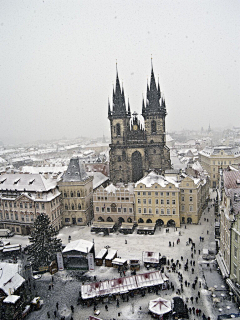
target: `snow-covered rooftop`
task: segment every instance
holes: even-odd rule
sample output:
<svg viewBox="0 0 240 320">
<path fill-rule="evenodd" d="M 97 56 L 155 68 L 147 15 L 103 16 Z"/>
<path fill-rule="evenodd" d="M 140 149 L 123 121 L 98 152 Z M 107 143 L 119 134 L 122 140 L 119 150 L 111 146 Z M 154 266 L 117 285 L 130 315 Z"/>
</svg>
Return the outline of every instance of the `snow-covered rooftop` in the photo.
<svg viewBox="0 0 240 320">
<path fill-rule="evenodd" d="M 146 187 L 150 187 L 156 183 L 160 185 L 162 187 L 166 187 L 169 183 L 174 184 L 177 188 L 179 184 L 177 181 L 177 177 L 165 177 L 161 175 L 159 175 L 152 171 L 146 176 L 139 180 L 135 185 L 136 186 L 137 186 L 141 183 L 145 185 Z"/>
<path fill-rule="evenodd" d="M 16 295 L 10 295 L 6 297 L 3 301 L 5 303 L 13 303 L 13 304 L 17 302 L 20 298 L 20 296 Z"/>
<path fill-rule="evenodd" d="M 94 245 L 93 242 L 87 241 L 88 240 L 78 239 L 80 240 L 72 241 L 67 244 L 63 251 L 63 253 L 66 253 L 72 251 L 77 251 L 85 253 L 91 252 L 90 251 Z"/>
<path fill-rule="evenodd" d="M 0 289 L 2 289 L 8 296 L 10 292 L 14 293 L 15 289 L 16 290 L 24 283 L 25 279 L 17 273 L 18 271 L 18 264 L 7 263 L 5 262 L 0 262 Z"/>
</svg>

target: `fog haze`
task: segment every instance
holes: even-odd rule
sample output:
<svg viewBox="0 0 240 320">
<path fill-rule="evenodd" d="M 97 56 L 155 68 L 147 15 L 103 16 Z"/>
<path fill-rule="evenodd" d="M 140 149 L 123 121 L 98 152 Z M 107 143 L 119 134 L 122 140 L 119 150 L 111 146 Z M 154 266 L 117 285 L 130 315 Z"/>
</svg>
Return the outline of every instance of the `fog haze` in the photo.
<svg viewBox="0 0 240 320">
<path fill-rule="evenodd" d="M 151 72 L 151 55 L 155 74 L 159 79 L 161 90 L 165 97 L 167 109 L 166 125 L 167 131 L 208 128 L 209 124 L 213 127 L 239 126 L 240 84 L 240 67 L 239 63 L 240 49 L 240 2 L 228 0 L 188 1 L 142 1 L 80 1 L 65 0 L 23 1 L 0 0 L 0 100 L 1 114 L 0 139 L 4 142 L 26 142 L 36 140 L 83 136 L 97 137 L 110 135 L 107 115 L 108 97 L 112 102 L 112 91 L 116 76 L 116 59 L 120 81 L 124 87 L 126 99 L 129 98 L 131 110 L 141 114 L 142 96 L 146 97 L 147 80 Z"/>
</svg>

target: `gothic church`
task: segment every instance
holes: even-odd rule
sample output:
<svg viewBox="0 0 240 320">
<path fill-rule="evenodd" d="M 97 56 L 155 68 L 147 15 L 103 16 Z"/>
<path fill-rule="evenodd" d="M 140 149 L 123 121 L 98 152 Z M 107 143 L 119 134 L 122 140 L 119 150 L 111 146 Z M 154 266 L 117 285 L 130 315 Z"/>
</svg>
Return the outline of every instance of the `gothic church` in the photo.
<svg viewBox="0 0 240 320">
<path fill-rule="evenodd" d="M 111 132 L 110 157 L 110 179 L 113 184 L 120 182 L 127 184 L 129 182 L 136 182 L 146 174 L 153 170 L 157 173 L 164 174 L 165 170 L 171 168 L 170 152 L 166 144 L 165 126 L 166 108 L 165 100 L 162 96 L 160 89 L 159 82 L 156 86 L 156 83 L 153 68 L 152 66 L 151 74 L 150 87 L 147 83 L 147 88 L 146 103 L 143 98 L 142 107 L 142 115 L 144 119 L 144 128 L 141 124 L 135 112 L 131 115 L 130 105 L 126 106 L 123 86 L 121 89 L 117 71 L 116 80 L 116 86 L 113 90 L 113 102 L 112 109 L 108 102 L 108 119 L 110 120 Z"/>
</svg>

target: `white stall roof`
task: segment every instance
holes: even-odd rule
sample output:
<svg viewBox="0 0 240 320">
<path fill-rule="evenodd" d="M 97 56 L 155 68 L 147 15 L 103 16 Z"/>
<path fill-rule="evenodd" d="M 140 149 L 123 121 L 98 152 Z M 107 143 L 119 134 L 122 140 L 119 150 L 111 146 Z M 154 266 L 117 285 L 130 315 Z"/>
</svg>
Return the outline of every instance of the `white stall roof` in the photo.
<svg viewBox="0 0 240 320">
<path fill-rule="evenodd" d="M 83 299 L 87 299 L 101 296 L 105 296 L 111 294 L 119 294 L 131 291 L 132 290 L 162 284 L 169 279 L 167 276 L 159 271 L 154 271 L 152 272 L 126 277 L 99 282 L 91 283 L 86 284 L 81 286 L 81 295 Z"/>
<path fill-rule="evenodd" d="M 108 252 L 107 256 L 104 258 L 107 260 L 112 260 L 117 252 L 117 250 L 109 249 Z"/>
<path fill-rule="evenodd" d="M 145 252 L 144 250 L 143 255 L 143 262 L 150 263 L 159 263 L 159 253 L 157 252 Z"/>
<path fill-rule="evenodd" d="M 16 295 L 10 295 L 6 297 L 3 301 L 5 303 L 11 303 L 15 304 L 20 298 L 20 296 Z"/>
<path fill-rule="evenodd" d="M 96 255 L 95 259 L 102 259 L 105 254 L 107 253 L 107 249 L 103 248 L 105 249 L 101 249 L 99 253 Z"/>
<path fill-rule="evenodd" d="M 112 260 L 112 262 L 113 264 L 122 265 L 126 263 L 128 261 L 126 259 L 116 258 Z"/>
<path fill-rule="evenodd" d="M 66 246 L 63 251 L 63 253 L 66 253 L 72 251 L 76 251 L 86 253 L 90 252 L 90 251 L 94 245 L 93 242 L 81 239 L 73 241 L 72 241 L 66 245 Z"/>
</svg>

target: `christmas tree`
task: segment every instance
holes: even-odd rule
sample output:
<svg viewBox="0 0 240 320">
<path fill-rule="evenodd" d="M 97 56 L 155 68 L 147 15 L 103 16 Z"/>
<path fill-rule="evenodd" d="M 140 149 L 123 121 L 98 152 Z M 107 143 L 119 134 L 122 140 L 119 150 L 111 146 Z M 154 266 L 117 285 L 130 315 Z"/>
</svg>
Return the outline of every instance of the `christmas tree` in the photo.
<svg viewBox="0 0 240 320">
<path fill-rule="evenodd" d="M 32 263 L 32 265 L 35 270 L 42 266 L 49 266 L 52 261 L 56 259 L 56 253 L 62 251 L 62 245 L 61 240 L 56 238 L 57 233 L 50 224 L 50 220 L 48 216 L 41 213 L 37 218 L 34 223 L 34 229 L 29 239 L 30 243 L 32 243 L 29 247 L 29 255 L 30 253 L 29 259 Z"/>
</svg>

